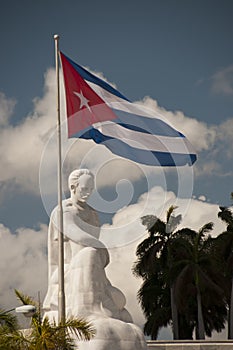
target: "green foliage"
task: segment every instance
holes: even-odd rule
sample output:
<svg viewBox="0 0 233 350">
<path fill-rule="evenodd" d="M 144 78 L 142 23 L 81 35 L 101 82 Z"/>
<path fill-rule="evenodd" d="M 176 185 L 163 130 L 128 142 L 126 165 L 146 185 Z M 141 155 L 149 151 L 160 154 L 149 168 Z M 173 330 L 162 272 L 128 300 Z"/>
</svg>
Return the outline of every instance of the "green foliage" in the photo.
<svg viewBox="0 0 233 350">
<path fill-rule="evenodd" d="M 0 350 L 29 350 L 29 342 L 24 336 L 22 332 L 18 330 L 10 330 L 5 327 L 0 327 Z"/>
<path fill-rule="evenodd" d="M 150 335 L 152 339 L 157 339 L 158 333 L 160 328 L 168 326 L 170 324 L 171 316 L 170 298 L 170 294 L 168 286 L 164 282 L 160 273 L 156 273 L 145 279 L 138 293 L 138 298 L 141 303 L 142 308 L 146 319 L 146 323 L 144 327 L 144 332 L 146 335 Z"/>
<path fill-rule="evenodd" d="M 179 339 L 192 339 L 193 330 L 199 328 L 202 316 L 205 335 L 210 337 L 213 331 L 221 332 L 225 327 L 231 294 L 231 279 L 233 275 L 233 215 L 229 209 L 221 207 L 219 216 L 227 225 L 227 229 L 216 240 L 210 236 L 213 226 L 212 221 L 204 225 L 197 232 L 189 228 L 176 230 L 182 219 L 181 215 L 174 216 L 175 206 L 171 206 L 167 211 L 166 222 L 153 215 L 147 215 L 141 218 L 142 224 L 147 228 L 148 236 L 138 246 L 136 251 L 137 259 L 133 267 L 133 273 L 144 280 L 138 294 L 138 298 L 146 318 L 144 330 L 146 335 L 151 335 L 152 339 L 156 339 L 160 328 L 172 323 L 172 302 L 178 311 Z M 195 334 L 201 334 L 200 328 Z M 197 296 L 202 301 L 197 303 Z M 174 292 L 174 297 L 170 298 Z"/>
<path fill-rule="evenodd" d="M 146 226 L 148 232 L 148 236 L 137 248 L 136 254 L 138 258 L 133 267 L 133 273 L 138 277 L 142 277 L 144 282 L 138 294 L 138 298 L 147 320 L 144 331 L 146 335 L 151 335 L 153 339 L 156 339 L 159 329 L 167 325 L 172 322 L 171 293 L 172 284 L 171 271 L 172 262 L 170 252 L 170 247 L 173 240 L 176 236 L 176 232 L 175 231 L 181 220 L 181 215 L 175 216 L 173 214 L 176 207 L 172 205 L 167 212 L 166 222 L 153 215 L 146 215 L 141 218 L 142 224 Z M 175 320 L 173 320 L 174 325 Z"/>
<path fill-rule="evenodd" d="M 94 336 L 95 331 L 90 323 L 80 318 L 70 318 L 65 320 L 65 322 L 57 324 L 55 321 L 51 322 L 46 318 L 42 319 L 39 305 L 30 297 L 16 290 L 15 291 L 17 298 L 25 305 L 32 305 L 36 306 L 37 310 L 31 319 L 31 328 L 25 332 L 19 331 L 16 323 L 12 323 L 8 320 L 15 319 L 13 316 L 6 312 L 0 312 L 0 350 L 71 350 L 78 349 L 74 339 L 79 340 L 89 340 Z M 1 321 L 1 315 L 3 315 L 2 322 Z"/>
<path fill-rule="evenodd" d="M 175 299 L 180 313 L 196 328 L 200 327 L 197 315 L 198 306 L 197 299 L 199 293 L 201 300 L 201 310 L 199 310 L 203 317 L 205 334 L 210 337 L 214 329 L 217 333 L 224 329 L 227 315 L 226 301 L 224 297 L 224 290 L 222 287 L 222 280 L 220 271 L 217 267 L 217 263 L 214 252 L 215 246 L 215 240 L 208 235 L 214 226 L 211 222 L 202 227 L 198 232 L 193 231 L 189 229 L 182 229 L 178 235 L 177 239 L 173 243 L 172 247 L 174 259 L 173 272 L 175 283 Z"/>
<path fill-rule="evenodd" d="M 18 329 L 18 324 L 16 316 L 12 314 L 11 310 L 7 311 L 2 309 L 0 309 L 0 350 L 27 350 L 27 347 L 28 343 L 26 339 L 23 335 Z"/>
<path fill-rule="evenodd" d="M 2 327 L 6 328 L 10 331 L 13 331 L 17 329 L 18 328 L 18 324 L 16 316 L 14 316 L 11 312 L 1 309 L 0 310 L 0 325 L 1 329 Z"/>
<path fill-rule="evenodd" d="M 233 215 L 232 211 L 228 208 L 224 207 L 220 207 L 220 211 L 217 216 L 226 223 L 226 230 L 219 235 L 216 239 L 216 255 L 218 259 L 219 265 L 221 268 L 223 278 L 223 282 L 222 284 L 224 288 L 225 295 L 227 302 L 229 311 L 228 320 L 228 338 L 233 340 L 233 302 L 232 298 L 233 292 Z M 233 199 L 233 192 L 231 195 Z"/>
</svg>

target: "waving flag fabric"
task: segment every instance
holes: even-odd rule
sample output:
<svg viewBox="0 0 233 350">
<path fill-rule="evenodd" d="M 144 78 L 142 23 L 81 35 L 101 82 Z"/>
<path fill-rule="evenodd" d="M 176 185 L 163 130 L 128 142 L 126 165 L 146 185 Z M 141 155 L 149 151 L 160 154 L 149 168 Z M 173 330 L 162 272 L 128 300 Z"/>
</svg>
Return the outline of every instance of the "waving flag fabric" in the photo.
<svg viewBox="0 0 233 350">
<path fill-rule="evenodd" d="M 110 85 L 74 62 L 62 53 L 60 53 L 63 71 L 66 96 L 66 101 L 68 124 L 68 137 L 76 137 L 95 141 L 96 143 L 105 145 L 112 153 L 139 163 L 156 166 L 173 166 L 192 165 L 196 160 L 196 155 L 191 144 L 182 133 L 176 130 L 160 115 L 150 111 L 146 110 L 142 106 L 132 103 L 118 91 Z"/>
</svg>

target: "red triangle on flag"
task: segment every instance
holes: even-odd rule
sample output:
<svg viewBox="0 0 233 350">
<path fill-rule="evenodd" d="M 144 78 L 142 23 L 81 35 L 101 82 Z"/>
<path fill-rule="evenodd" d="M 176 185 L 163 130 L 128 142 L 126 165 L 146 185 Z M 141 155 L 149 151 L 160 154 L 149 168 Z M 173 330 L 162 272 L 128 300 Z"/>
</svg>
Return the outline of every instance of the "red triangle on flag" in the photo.
<svg viewBox="0 0 233 350">
<path fill-rule="evenodd" d="M 68 123 L 68 136 L 71 137 L 78 133 L 82 130 L 89 128 L 92 124 L 104 121 L 116 119 L 117 118 L 113 111 L 107 105 L 95 92 L 86 82 L 80 75 L 77 71 L 70 63 L 62 53 L 60 53 L 62 64 L 66 96 L 66 103 Z"/>
</svg>

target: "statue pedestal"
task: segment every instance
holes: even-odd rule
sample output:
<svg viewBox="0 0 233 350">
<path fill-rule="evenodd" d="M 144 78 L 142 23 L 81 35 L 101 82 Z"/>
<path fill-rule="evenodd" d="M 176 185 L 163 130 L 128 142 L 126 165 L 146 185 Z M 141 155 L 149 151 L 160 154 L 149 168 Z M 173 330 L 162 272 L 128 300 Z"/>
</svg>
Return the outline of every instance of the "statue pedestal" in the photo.
<svg viewBox="0 0 233 350">
<path fill-rule="evenodd" d="M 148 349 L 159 350 L 232 350 L 233 348 L 233 341 L 199 341 L 193 340 L 195 341 L 147 341 L 147 345 Z"/>
</svg>

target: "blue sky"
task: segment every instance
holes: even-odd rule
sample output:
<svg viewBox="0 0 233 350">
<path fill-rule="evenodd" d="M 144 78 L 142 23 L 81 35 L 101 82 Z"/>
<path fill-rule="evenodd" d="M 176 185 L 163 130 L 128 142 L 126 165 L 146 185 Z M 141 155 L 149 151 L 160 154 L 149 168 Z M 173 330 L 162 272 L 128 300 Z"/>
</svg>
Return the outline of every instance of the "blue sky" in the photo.
<svg viewBox="0 0 233 350">
<path fill-rule="evenodd" d="M 41 96 L 43 88 L 43 74 L 47 68 L 54 65 L 53 33 L 59 33 L 61 37 L 61 49 L 76 61 L 104 73 L 109 80 L 115 82 L 119 89 L 134 101 L 148 95 L 158 100 L 159 104 L 173 110 L 182 110 L 188 115 L 211 123 L 231 117 L 232 99 L 228 96 L 213 96 L 210 91 L 211 77 L 219 70 L 232 64 L 233 57 L 232 40 L 232 23 L 233 5 L 231 1 L 207 1 L 174 0 L 118 1 L 57 1 L 33 2 L 29 1 L 9 1 L 2 6 L 0 27 L 1 31 L 1 89 L 7 96 L 17 98 L 18 104 L 14 119 L 22 117 L 32 108 L 31 101 L 36 96 Z"/>
<path fill-rule="evenodd" d="M 44 93 L 44 75 L 48 68 L 54 66 L 54 50 L 53 33 L 60 34 L 60 49 L 79 63 L 104 74 L 110 82 L 114 82 L 120 91 L 133 101 L 149 96 L 157 101 L 160 106 L 171 111 L 181 111 L 186 115 L 209 125 L 218 125 L 232 117 L 233 101 L 233 92 L 222 87 L 213 89 L 215 75 L 230 67 L 230 71 L 223 76 L 223 84 L 228 84 L 232 89 L 233 35 L 233 27 L 232 23 L 233 5 L 231 1 L 152 0 L 140 1 L 108 1 L 102 0 L 97 2 L 91 1 L 42 1 L 38 2 L 24 1 L 8 1 L 2 6 L 0 18 L 1 57 L 0 74 L 1 78 L 0 89 L 7 97 L 15 99 L 17 103 L 10 121 L 12 125 L 16 125 L 33 111 L 35 98 L 42 97 Z M 204 178 L 195 182 L 194 187 L 196 196 L 204 194 L 214 203 L 229 204 L 229 194 L 231 190 L 231 178 L 219 179 L 212 171 L 211 183 Z M 229 170 L 224 168 L 225 173 Z"/>
<path fill-rule="evenodd" d="M 194 167 L 192 196 L 212 205 L 230 205 L 230 194 L 233 189 L 232 182 L 233 168 L 232 144 L 233 132 L 233 2 L 225 0 L 160 0 L 90 1 L 59 0 L 24 1 L 10 0 L 1 5 L 0 20 L 0 41 L 1 45 L 0 68 L 0 117 L 1 145 L 0 158 L 1 162 L 0 191 L 1 198 L 0 221 L 9 234 L 23 228 L 39 231 L 47 229 L 43 225 L 48 225 L 48 217 L 43 205 L 39 190 L 38 172 L 41 156 L 37 146 L 38 138 L 33 139 L 33 133 L 45 136 L 56 123 L 56 115 L 52 116 L 56 101 L 51 99 L 53 85 L 54 51 L 53 34 L 60 34 L 60 49 L 76 62 L 104 75 L 107 80 L 115 84 L 120 91 L 132 101 L 142 100 L 146 96 L 157 103 L 160 112 L 171 118 L 178 129 L 184 124 L 191 139 L 197 149 L 198 161 Z M 126 178 L 137 184 L 133 200 L 134 204 L 145 191 L 145 178 L 129 176 L 130 171 L 123 166 L 121 175 L 125 177 L 123 169 L 127 172 Z M 167 172 L 166 177 L 167 186 L 164 191 L 174 191 L 174 180 L 170 182 L 171 173 Z M 116 190 L 109 190 L 113 184 L 108 183 L 108 188 L 102 186 L 102 195 L 111 192 L 113 197 Z M 46 125 L 45 118 L 39 122 L 39 118 L 47 115 L 52 118 Z M 151 187 L 156 184 L 151 174 L 147 176 L 152 182 Z M 20 140 L 20 133 L 25 136 Z"/>
</svg>

